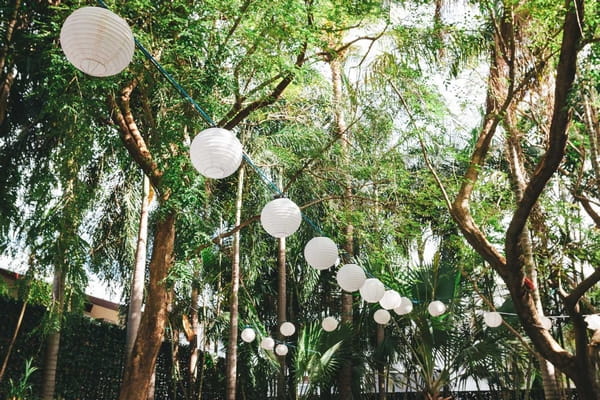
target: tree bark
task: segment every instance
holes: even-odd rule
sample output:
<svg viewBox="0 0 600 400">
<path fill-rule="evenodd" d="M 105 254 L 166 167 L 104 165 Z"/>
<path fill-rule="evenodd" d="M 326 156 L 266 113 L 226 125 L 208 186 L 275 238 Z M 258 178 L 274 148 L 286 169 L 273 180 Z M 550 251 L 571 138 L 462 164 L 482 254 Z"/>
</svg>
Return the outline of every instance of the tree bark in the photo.
<svg viewBox="0 0 600 400">
<path fill-rule="evenodd" d="M 175 234 L 175 214 L 171 211 L 157 225 L 154 237 L 152 254 L 149 267 L 150 271 L 150 276 L 145 308 L 133 348 L 131 356 L 126 365 L 120 391 L 119 400 L 146 400 L 149 390 L 157 356 L 162 343 L 164 330 L 168 315 L 168 306 L 170 302 L 170 289 L 166 287 L 165 280 L 173 261 L 173 257 Z"/>
<path fill-rule="evenodd" d="M 277 259 L 278 263 L 278 292 L 277 315 L 277 324 L 279 328 L 287 319 L 287 300 L 286 269 L 286 237 L 277 239 L 278 247 Z M 280 372 L 277 378 L 277 399 L 287 399 L 286 388 L 286 381 L 285 377 L 286 367 L 286 356 L 278 356 Z M 281 333 L 277 333 L 280 340 L 285 340 L 285 337 Z"/>
<path fill-rule="evenodd" d="M 238 326 L 239 314 L 238 316 L 239 298 L 240 262 L 240 234 L 238 230 L 234 236 L 232 255 L 232 271 L 231 284 L 230 307 L 230 329 L 226 360 L 226 400 L 236 400 L 237 373 L 237 354 Z M 238 172 L 238 182 L 236 200 L 236 206 L 235 222 L 236 226 L 240 224 L 243 200 L 244 170 L 242 166 Z"/>
<path fill-rule="evenodd" d="M 385 375 L 386 364 L 382 358 L 377 364 L 377 385 L 378 400 L 384 400 L 387 398 L 386 393 L 386 373 Z M 377 347 L 382 347 L 385 337 L 385 329 L 384 325 L 377 324 L 376 329 L 376 339 Z M 383 357 L 383 352 L 381 352 L 381 353 Z"/>
<path fill-rule="evenodd" d="M 130 301 L 127 320 L 126 339 L 126 358 L 130 358 L 136 336 L 138 331 L 142 313 L 142 307 L 144 291 L 148 226 L 148 209 L 153 197 L 153 194 L 148 177 L 144 174 L 143 179 L 143 189 L 140 210 L 139 224 L 134 265 L 131 278 Z"/>
</svg>

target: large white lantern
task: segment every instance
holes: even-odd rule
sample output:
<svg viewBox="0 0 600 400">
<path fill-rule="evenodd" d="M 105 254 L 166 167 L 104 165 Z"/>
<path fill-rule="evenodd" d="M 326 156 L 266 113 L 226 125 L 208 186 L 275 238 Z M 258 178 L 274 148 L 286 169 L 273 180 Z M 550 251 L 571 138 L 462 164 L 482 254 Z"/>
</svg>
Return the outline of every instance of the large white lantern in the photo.
<svg viewBox="0 0 600 400">
<path fill-rule="evenodd" d="M 588 327 L 588 329 L 595 330 L 593 331 L 600 329 L 600 316 L 596 314 L 591 314 L 593 315 L 589 315 L 585 316 L 585 321 Z"/>
<path fill-rule="evenodd" d="M 281 334 L 287 337 L 293 335 L 295 331 L 295 326 L 290 322 L 285 322 L 281 324 L 280 329 Z"/>
<path fill-rule="evenodd" d="M 385 291 L 385 287 L 383 283 L 378 279 L 374 278 L 370 278 L 365 280 L 364 284 L 359 289 L 361 297 L 368 303 L 375 303 L 381 300 L 384 295 Z"/>
<path fill-rule="evenodd" d="M 383 296 L 379 301 L 381 307 L 387 310 L 394 309 L 400 305 L 401 301 L 401 296 L 397 291 L 393 290 L 386 290 Z"/>
<path fill-rule="evenodd" d="M 375 312 L 373 317 L 375 321 L 379 324 L 384 325 L 388 323 L 390 321 L 391 317 L 391 316 L 388 310 L 380 309 Z"/>
<path fill-rule="evenodd" d="M 304 249 L 304 255 L 306 260 L 309 265 L 319 270 L 324 270 L 334 265 L 338 258 L 338 249 L 336 243 L 328 237 L 315 237 L 307 243 Z"/>
<path fill-rule="evenodd" d="M 545 316 L 541 316 L 541 323 L 543 328 L 547 330 L 550 330 L 552 327 L 552 320 L 549 318 Z"/>
<path fill-rule="evenodd" d="M 301 210 L 294 202 L 287 198 L 278 198 L 271 201 L 265 205 L 261 213 L 260 219 L 263 227 L 270 235 L 279 238 L 284 238 L 296 232 L 300 225 L 302 217 Z"/>
<path fill-rule="evenodd" d="M 405 297 L 401 297 L 400 303 L 398 307 L 394 308 L 394 311 L 399 315 L 403 315 L 407 314 L 411 312 L 413 308 L 413 304 L 411 300 L 409 298 Z"/>
<path fill-rule="evenodd" d="M 132 60 L 135 47 L 134 38 L 131 30 L 126 21 L 111 11 L 100 7 L 84 7 L 78 9 L 68 16 L 61 29 L 60 36 L 60 44 L 66 57 L 76 68 L 89 75 L 99 77 L 104 77 L 117 74 L 126 68 Z"/>
<path fill-rule="evenodd" d="M 334 331 L 338 326 L 338 322 L 336 318 L 330 316 L 325 318 L 324 318 L 322 322 L 322 327 L 325 331 L 330 332 Z"/>
<path fill-rule="evenodd" d="M 342 289 L 348 292 L 353 292 L 357 290 L 365 283 L 366 277 L 364 270 L 359 266 L 355 264 L 346 264 L 338 270 L 336 277 L 337 282 Z"/>
<path fill-rule="evenodd" d="M 288 349 L 287 345 L 283 344 L 278 344 L 275 348 L 275 353 L 280 356 L 284 356 L 288 353 Z"/>
<path fill-rule="evenodd" d="M 273 350 L 275 345 L 275 342 L 273 338 L 271 337 L 266 337 L 262 339 L 260 344 L 261 348 L 265 349 L 266 350 Z"/>
<path fill-rule="evenodd" d="M 241 339 L 245 342 L 249 343 L 255 340 L 256 335 L 255 331 L 251 328 L 248 327 L 248 328 L 243 329 L 241 333 Z"/>
<path fill-rule="evenodd" d="M 438 300 L 435 300 L 430 303 L 428 307 L 428 312 L 434 317 L 436 317 L 441 315 L 445 313 L 446 309 L 446 305 L 442 302 Z"/>
<path fill-rule="evenodd" d="M 483 315 L 484 323 L 489 327 L 494 328 L 499 327 L 502 323 L 503 320 L 501 315 L 497 312 L 493 311 L 495 312 L 484 312 Z"/>
<path fill-rule="evenodd" d="M 240 166 L 243 156 L 243 151 L 241 143 L 231 131 L 221 128 L 213 127 L 201 131 L 193 140 L 190 146 L 190 156 L 193 166 L 197 169 L 199 173 L 208 178 L 219 179 L 227 177 L 233 174 Z"/>
</svg>

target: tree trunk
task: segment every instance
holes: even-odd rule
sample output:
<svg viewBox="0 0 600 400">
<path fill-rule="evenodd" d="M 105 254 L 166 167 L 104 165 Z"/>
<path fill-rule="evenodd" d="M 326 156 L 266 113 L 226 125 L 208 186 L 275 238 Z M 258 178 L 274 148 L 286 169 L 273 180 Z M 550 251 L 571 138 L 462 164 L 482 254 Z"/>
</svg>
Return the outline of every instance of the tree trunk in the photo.
<svg viewBox="0 0 600 400">
<path fill-rule="evenodd" d="M 381 352 L 382 358 L 377 364 L 377 386 L 378 400 L 384 400 L 387 398 L 386 393 L 386 377 L 385 370 L 386 364 L 383 358 L 383 352 Z M 377 323 L 376 329 L 377 329 L 376 345 L 380 348 L 383 344 L 385 337 L 385 326 Z"/>
<path fill-rule="evenodd" d="M 153 197 L 153 192 L 148 178 L 145 174 L 143 177 L 143 190 L 140 211 L 139 225 L 135 258 L 131 281 L 131 285 L 130 302 L 128 311 L 126 335 L 126 358 L 130 358 L 136 336 L 138 331 L 142 313 L 145 277 L 146 257 L 148 226 L 148 209 Z"/>
<path fill-rule="evenodd" d="M 42 400 L 53 400 L 55 396 L 56 372 L 60 344 L 62 321 L 62 314 L 64 303 L 65 286 L 66 274 L 63 266 L 55 266 L 53 285 L 53 309 L 54 317 L 58 319 L 56 326 L 46 339 L 46 346 L 44 366 L 42 382 Z"/>
<path fill-rule="evenodd" d="M 162 343 L 164 330 L 168 315 L 168 306 L 170 302 L 170 289 L 165 286 L 165 279 L 173 262 L 173 257 L 175 233 L 175 215 L 172 211 L 163 218 L 157 225 L 154 237 L 152 255 L 150 263 L 150 276 L 145 308 L 133 348 L 131 356 L 126 365 L 120 391 L 119 400 L 146 400 L 150 386 L 157 356 Z"/>
<path fill-rule="evenodd" d="M 286 322 L 287 298 L 286 275 L 286 237 L 277 239 L 278 247 L 278 292 L 277 315 L 277 326 L 280 327 L 282 323 Z M 286 367 L 286 356 L 278 356 L 280 370 L 277 379 L 277 399 L 286 399 L 286 381 L 285 377 Z M 280 340 L 285 340 L 285 337 L 281 333 L 277 333 Z"/>
<path fill-rule="evenodd" d="M 27 307 L 27 299 L 24 299 L 18 319 L 12 336 L 0 371 L 0 382 L 1 384 L 11 354 L 19 332 L 21 327 L 23 318 Z"/>
<path fill-rule="evenodd" d="M 237 352 L 238 330 L 238 321 L 239 317 L 238 312 L 239 301 L 238 294 L 239 290 L 240 268 L 240 234 L 238 229 L 234 236 L 232 254 L 233 259 L 232 264 L 231 290 L 230 301 L 230 331 L 226 359 L 226 400 L 236 400 L 237 373 Z M 238 182 L 236 200 L 235 226 L 239 226 L 241 219 L 244 178 L 244 168 L 241 167 L 238 172 Z"/>
<path fill-rule="evenodd" d="M 200 330 L 198 311 L 198 304 L 199 290 L 198 286 L 199 272 L 197 269 L 194 273 L 194 280 L 192 284 L 191 297 L 191 302 L 190 306 L 191 310 L 191 326 L 193 334 L 192 339 L 190 342 L 190 357 L 188 369 L 189 373 L 188 380 L 189 383 L 188 398 L 192 399 L 197 392 L 198 363 L 200 350 L 199 340 Z"/>
</svg>

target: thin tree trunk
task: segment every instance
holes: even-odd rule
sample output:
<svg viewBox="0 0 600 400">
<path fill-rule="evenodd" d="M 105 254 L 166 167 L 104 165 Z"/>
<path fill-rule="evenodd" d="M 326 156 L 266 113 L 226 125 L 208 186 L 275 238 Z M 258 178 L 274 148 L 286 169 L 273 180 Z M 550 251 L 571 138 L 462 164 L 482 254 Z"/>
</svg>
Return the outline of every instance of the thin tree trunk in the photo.
<svg viewBox="0 0 600 400">
<path fill-rule="evenodd" d="M 386 384 L 385 363 L 383 357 L 383 352 L 381 352 L 382 358 L 377 364 L 377 382 L 378 386 L 377 388 L 378 396 L 378 400 L 384 400 L 387 398 L 386 393 Z M 376 341 L 377 347 L 382 347 L 385 337 L 385 329 L 384 325 L 377 324 Z"/>
<path fill-rule="evenodd" d="M 62 321 L 62 314 L 64 303 L 65 282 L 66 276 L 63 266 L 55 266 L 55 270 L 53 284 L 53 311 L 55 316 L 58 320 L 56 327 L 48 336 L 46 340 L 46 348 L 42 384 L 42 400 L 53 400 L 55 396 L 56 373 L 60 344 Z"/>
<path fill-rule="evenodd" d="M 286 321 L 287 300 L 286 273 L 286 238 L 280 238 L 277 240 L 278 246 L 278 284 L 277 325 L 279 326 Z M 286 367 L 286 356 L 278 356 L 280 372 L 277 378 L 277 399 L 286 399 L 286 381 L 285 377 Z M 278 333 L 279 339 L 284 340 L 284 336 L 280 333 Z"/>
<path fill-rule="evenodd" d="M 236 400 L 237 373 L 237 352 L 238 330 L 238 321 L 239 317 L 238 313 L 239 299 L 238 294 L 239 290 L 240 268 L 240 234 L 238 230 L 234 236 L 233 246 L 232 253 L 233 251 L 230 304 L 230 331 L 226 359 L 226 400 Z M 244 169 L 242 166 L 238 172 L 238 182 L 236 200 L 235 226 L 239 225 L 241 221 L 242 206 L 243 202 Z"/>
<path fill-rule="evenodd" d="M 188 380 L 189 383 L 188 398 L 193 398 L 197 391 L 198 364 L 200 349 L 199 342 L 200 328 L 198 312 L 198 304 L 199 290 L 198 286 L 199 272 L 197 269 L 194 273 L 194 280 L 192 284 L 191 297 L 191 325 L 193 334 L 193 338 L 190 344 L 190 357 L 188 369 L 189 373 Z"/>
<path fill-rule="evenodd" d="M 155 364 L 163 339 L 164 328 L 167 320 L 168 306 L 171 300 L 170 289 L 166 287 L 165 282 L 168 272 L 173 262 L 173 256 L 175 233 L 175 221 L 176 217 L 174 213 L 169 213 L 157 225 L 154 237 L 152 255 L 150 263 L 150 276 L 145 308 L 141 321 L 130 359 L 127 363 L 120 391 L 119 400 L 146 400 L 149 392 Z"/>
<path fill-rule="evenodd" d="M 145 278 L 146 257 L 148 226 L 148 209 L 153 197 L 153 192 L 148 178 L 144 173 L 143 180 L 143 191 L 140 209 L 139 227 L 138 231 L 137 242 L 134 265 L 131 281 L 131 287 L 130 302 L 128 312 L 126 334 L 126 358 L 130 358 L 136 336 L 138 331 L 142 313 L 142 309 Z"/>
<path fill-rule="evenodd" d="M 11 339 L 0 371 L 0 382 L 2 382 L 3 377 L 6 370 L 7 365 L 19 332 L 21 327 L 23 318 L 27 307 L 27 298 L 23 302 L 19 316 Z"/>
</svg>

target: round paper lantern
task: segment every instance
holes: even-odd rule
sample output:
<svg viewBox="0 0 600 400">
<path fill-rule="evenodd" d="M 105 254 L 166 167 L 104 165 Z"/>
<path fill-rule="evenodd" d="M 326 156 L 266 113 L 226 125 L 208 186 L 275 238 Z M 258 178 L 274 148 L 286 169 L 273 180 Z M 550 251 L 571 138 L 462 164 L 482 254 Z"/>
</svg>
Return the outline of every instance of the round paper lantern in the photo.
<svg viewBox="0 0 600 400">
<path fill-rule="evenodd" d="M 440 301 L 436 300 L 430 303 L 428 307 L 428 312 L 434 317 L 440 316 L 441 315 L 445 313 L 446 309 L 446 307 L 444 303 Z"/>
<path fill-rule="evenodd" d="M 281 324 L 280 329 L 281 334 L 285 336 L 290 336 L 294 334 L 295 330 L 295 326 L 290 322 L 285 322 Z"/>
<path fill-rule="evenodd" d="M 265 205 L 261 213 L 260 219 L 263 227 L 270 235 L 280 239 L 286 237 L 296 232 L 300 225 L 302 217 L 299 207 L 292 201 L 286 198 L 278 198 L 271 201 Z"/>
<path fill-rule="evenodd" d="M 353 292 L 357 290 L 365 283 L 366 277 L 364 270 L 359 266 L 355 264 L 346 264 L 338 270 L 336 277 L 337 282 L 342 289 L 348 292 Z"/>
<path fill-rule="evenodd" d="M 493 311 L 495 312 L 484 312 L 483 315 L 484 322 L 488 327 L 495 328 L 501 325 L 503 320 L 501 315 L 497 312 Z"/>
<path fill-rule="evenodd" d="M 541 319 L 541 323 L 543 328 L 547 330 L 550 330 L 552 327 L 552 323 L 551 319 L 545 316 L 543 316 L 539 319 Z"/>
<path fill-rule="evenodd" d="M 390 321 L 391 317 L 391 316 L 388 310 L 380 309 L 375 312 L 373 317 L 375 321 L 379 324 L 384 325 L 388 323 Z"/>
<path fill-rule="evenodd" d="M 193 140 L 190 146 L 190 156 L 193 166 L 197 169 L 199 173 L 208 178 L 219 179 L 227 177 L 233 174 L 239 167 L 241 163 L 243 155 L 243 150 L 240 142 L 231 131 L 222 128 L 215 127 L 202 130 Z"/>
<path fill-rule="evenodd" d="M 275 343 L 274 339 L 270 337 L 267 337 L 263 338 L 260 344 L 261 348 L 265 349 L 266 350 L 273 350 Z"/>
<path fill-rule="evenodd" d="M 403 315 L 407 314 L 411 312 L 413 308 L 413 304 L 411 300 L 409 298 L 405 297 L 401 297 L 399 306 L 393 309 L 399 315 Z"/>
<path fill-rule="evenodd" d="M 104 77 L 117 74 L 127 67 L 132 60 L 135 47 L 134 38 L 131 30 L 126 21 L 111 11 L 100 7 L 84 7 L 78 9 L 68 16 L 61 29 L 60 36 L 60 44 L 66 57 L 76 68 L 89 75 L 99 77 Z"/>
<path fill-rule="evenodd" d="M 277 355 L 281 356 L 285 356 L 288 352 L 288 347 L 284 344 L 279 344 L 275 347 L 275 351 Z"/>
<path fill-rule="evenodd" d="M 325 331 L 330 332 L 335 330 L 338 326 L 338 322 L 336 318 L 330 316 L 325 318 L 324 318 L 322 322 L 322 327 Z"/>
<path fill-rule="evenodd" d="M 588 329 L 595 330 L 596 330 L 600 329 L 600 316 L 598 315 L 592 314 L 594 315 L 589 315 L 585 316 L 585 322 L 587 323 Z"/>
<path fill-rule="evenodd" d="M 255 340 L 256 335 L 254 330 L 251 328 L 246 328 L 242 330 L 241 335 L 241 339 L 245 342 L 249 343 Z"/>
<path fill-rule="evenodd" d="M 394 290 L 386 290 L 383 296 L 379 301 L 379 303 L 381 307 L 387 310 L 393 309 L 399 306 L 401 302 L 401 297 L 399 293 Z"/>
<path fill-rule="evenodd" d="M 375 303 L 379 301 L 383 298 L 385 291 L 385 287 L 381 281 L 375 278 L 370 278 L 365 280 L 364 284 L 359 288 L 362 299 L 369 303 Z"/>
<path fill-rule="evenodd" d="M 328 237 L 315 237 L 307 243 L 304 249 L 304 255 L 306 260 L 309 265 L 319 270 L 324 270 L 334 265 L 338 258 L 338 249 L 336 243 Z"/>
</svg>

